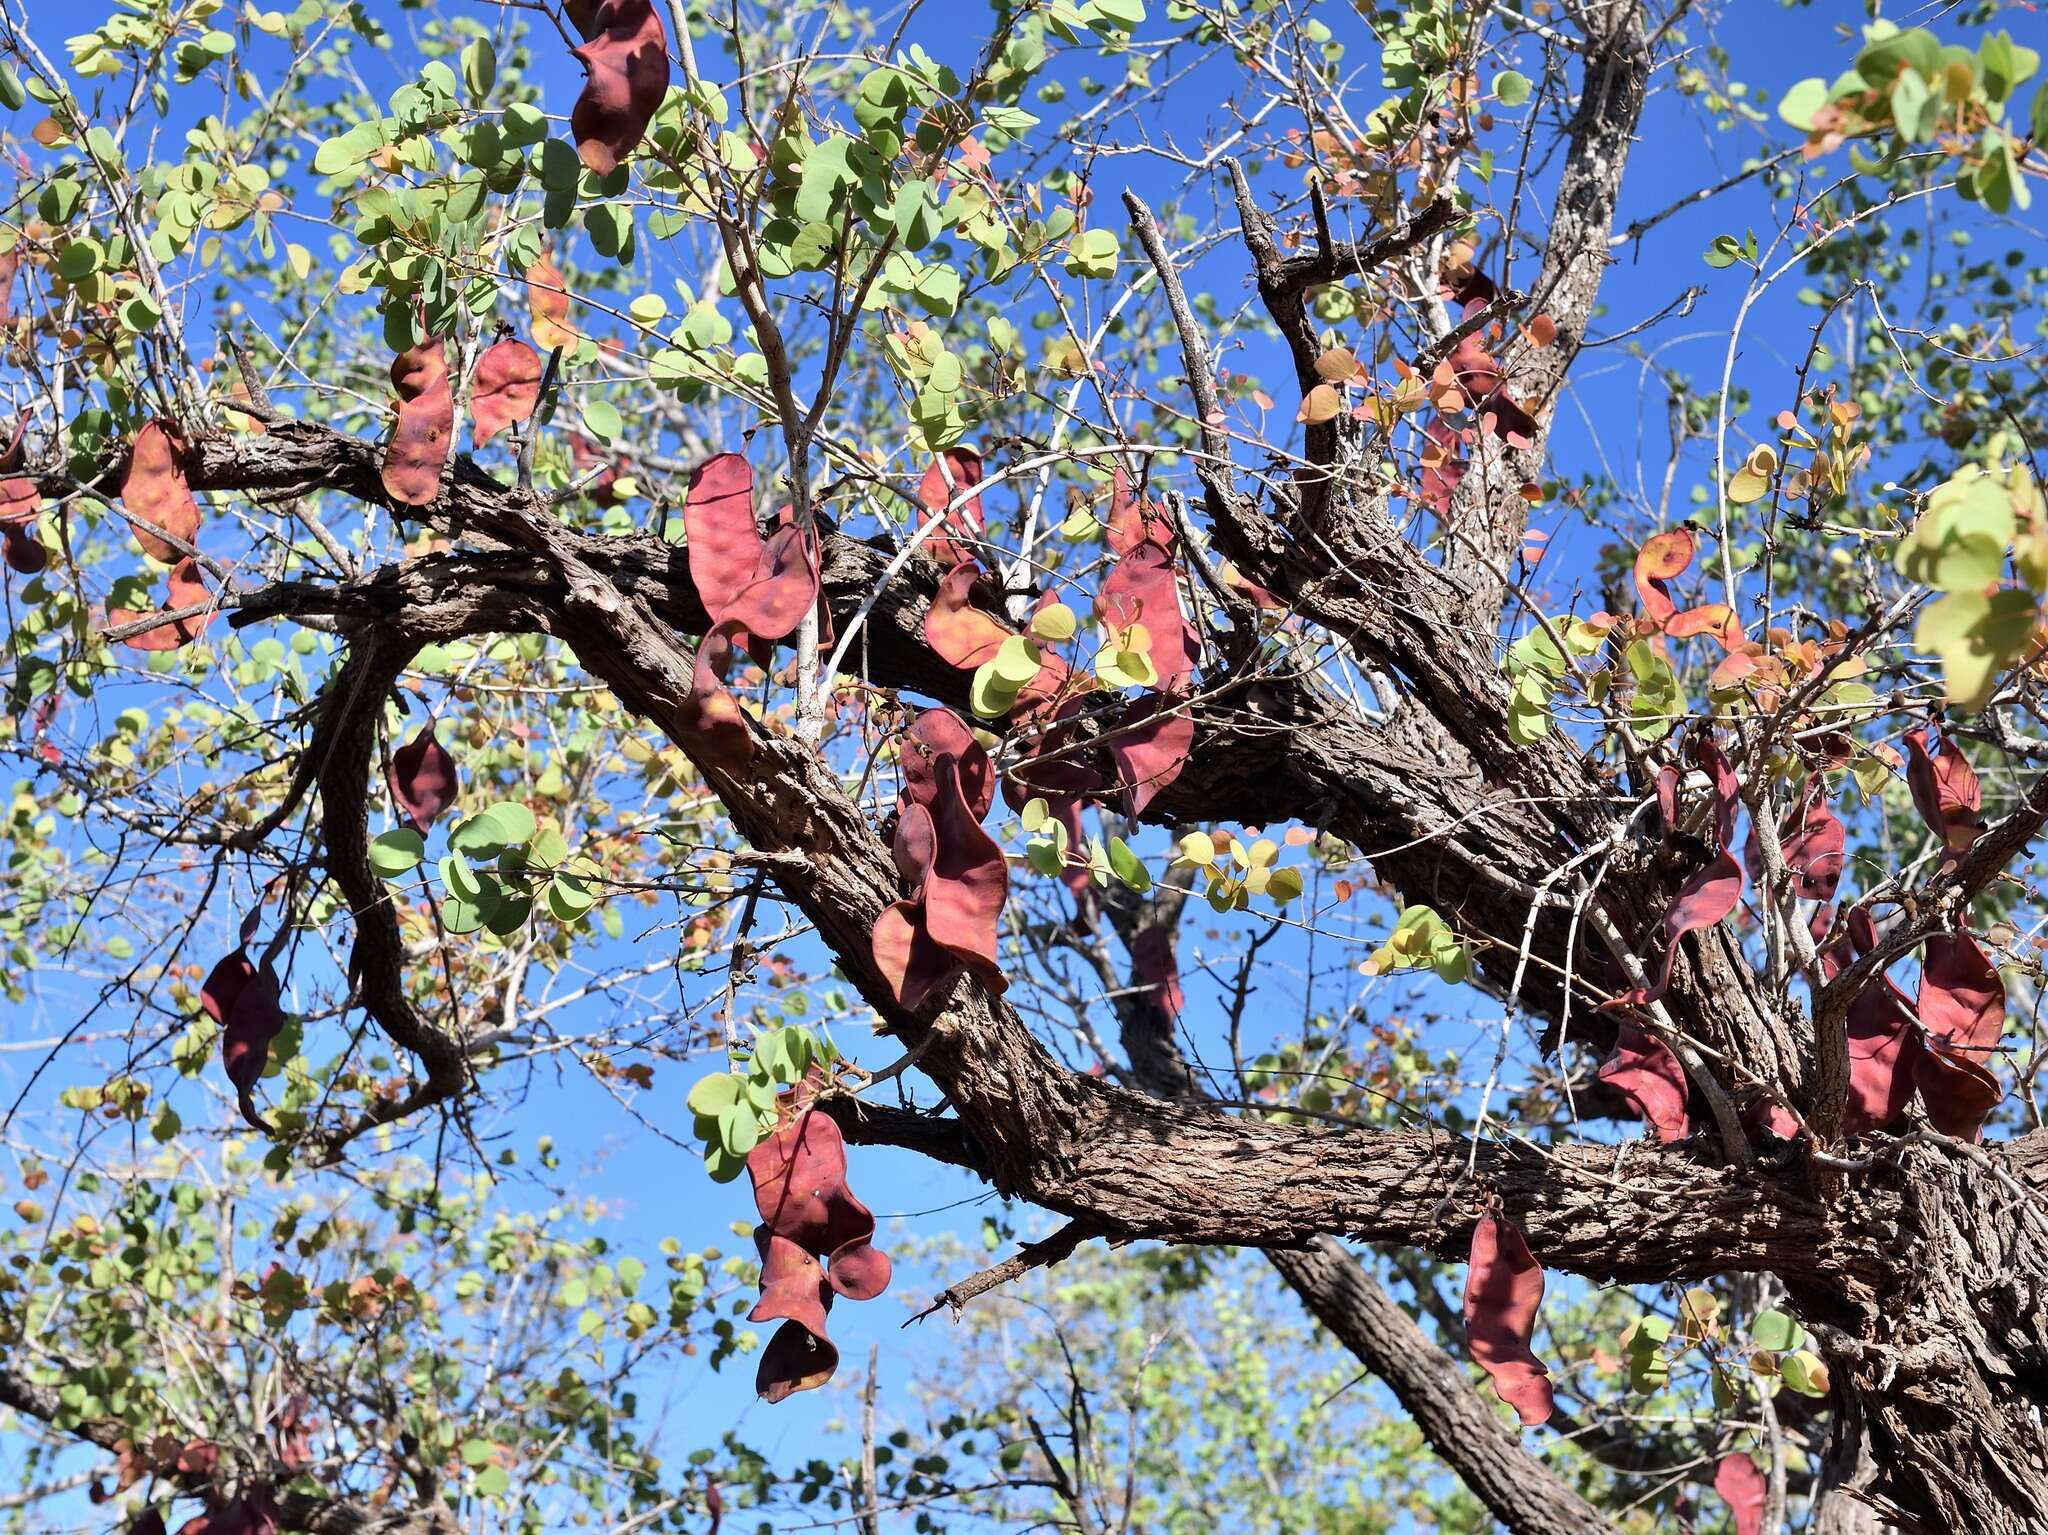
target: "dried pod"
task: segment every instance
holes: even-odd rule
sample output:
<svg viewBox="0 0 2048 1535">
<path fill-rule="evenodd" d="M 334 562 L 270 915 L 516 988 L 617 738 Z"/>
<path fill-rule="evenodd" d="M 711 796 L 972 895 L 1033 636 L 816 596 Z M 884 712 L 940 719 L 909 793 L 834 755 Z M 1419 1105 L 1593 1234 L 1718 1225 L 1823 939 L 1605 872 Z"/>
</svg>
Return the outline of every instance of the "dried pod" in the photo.
<svg viewBox="0 0 2048 1535">
<path fill-rule="evenodd" d="M 515 337 L 505 335 L 484 352 L 477 363 L 471 400 L 474 448 L 481 448 L 508 427 L 530 418 L 538 402 L 542 375 L 542 360 L 532 347 Z"/>
<path fill-rule="evenodd" d="M 139 543 L 148 555 L 169 564 L 185 558 L 186 551 L 161 535 L 167 535 L 188 547 L 195 542 L 201 514 L 179 463 L 173 436 L 161 422 L 150 421 L 136 435 L 120 495 Z"/>
<path fill-rule="evenodd" d="M 382 482 L 387 494 L 400 505 L 426 506 L 435 500 L 453 436 L 454 406 L 443 341 L 431 338 L 397 355 L 390 373 L 399 400 L 396 419 L 384 456 Z"/>
<path fill-rule="evenodd" d="M 454 800 L 459 789 L 457 767 L 451 754 L 436 740 L 432 723 L 422 727 L 410 742 L 392 753 L 387 782 L 394 802 L 409 821 L 424 832 Z"/>
<path fill-rule="evenodd" d="M 589 75 L 572 110 L 571 127 L 583 163 L 594 175 L 608 176 L 638 145 L 667 90 L 670 76 L 667 34 L 650 0 L 602 0 L 590 17 L 585 43 L 573 50 Z"/>
</svg>

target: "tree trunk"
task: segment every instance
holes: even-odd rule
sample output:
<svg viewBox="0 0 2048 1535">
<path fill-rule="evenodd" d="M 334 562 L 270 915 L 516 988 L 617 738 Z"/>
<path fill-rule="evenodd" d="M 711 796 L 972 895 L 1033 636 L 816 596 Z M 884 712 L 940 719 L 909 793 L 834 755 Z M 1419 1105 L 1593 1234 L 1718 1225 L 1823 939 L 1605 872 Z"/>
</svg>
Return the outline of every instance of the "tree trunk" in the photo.
<svg viewBox="0 0 2048 1535">
<path fill-rule="evenodd" d="M 1872 1296 L 1853 1301 L 1863 1320 L 1856 1333 L 1821 1331 L 1839 1399 L 1838 1435 L 1860 1421 L 1869 1446 L 1862 1487 L 1851 1484 L 1905 1531 L 2031 1535 L 2048 1529 L 2048 1439 L 2041 1412 L 2048 1399 L 2048 1215 L 2039 1192 L 2020 1183 L 1990 1155 L 1929 1144 L 1905 1147 L 1884 1228 L 1872 1233 Z M 1845 1296 L 1794 1293 L 1794 1301 L 1816 1318 L 1841 1311 Z"/>
</svg>

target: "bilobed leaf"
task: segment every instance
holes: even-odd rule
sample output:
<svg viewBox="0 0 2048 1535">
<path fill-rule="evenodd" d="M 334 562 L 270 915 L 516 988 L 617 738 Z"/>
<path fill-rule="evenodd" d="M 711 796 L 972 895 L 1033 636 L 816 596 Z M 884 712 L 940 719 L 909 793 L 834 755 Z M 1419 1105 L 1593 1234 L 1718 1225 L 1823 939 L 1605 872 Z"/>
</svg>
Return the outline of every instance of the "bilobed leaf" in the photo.
<svg viewBox="0 0 2048 1535">
<path fill-rule="evenodd" d="M 1757 1347 L 1773 1353 L 1780 1353 L 1798 1348 L 1805 1338 L 1804 1330 L 1794 1318 L 1774 1309 L 1766 1309 L 1755 1316 L 1750 1325 L 1750 1334 Z"/>
<path fill-rule="evenodd" d="M 424 853 L 424 840 L 416 829 L 401 827 L 384 832 L 371 841 L 368 851 L 368 858 L 372 871 L 381 878 L 391 880 L 399 878 L 418 865 Z"/>
<path fill-rule="evenodd" d="M 2039 619 L 2035 598 L 2024 589 L 2006 588 L 1988 597 L 1978 590 L 1955 590 L 1922 611 L 1913 635 L 1916 647 L 1937 653 L 1942 661 L 1944 688 L 1950 706 L 1963 713 L 1976 713 L 1991 699 L 1999 674 L 2027 654 Z"/>
</svg>

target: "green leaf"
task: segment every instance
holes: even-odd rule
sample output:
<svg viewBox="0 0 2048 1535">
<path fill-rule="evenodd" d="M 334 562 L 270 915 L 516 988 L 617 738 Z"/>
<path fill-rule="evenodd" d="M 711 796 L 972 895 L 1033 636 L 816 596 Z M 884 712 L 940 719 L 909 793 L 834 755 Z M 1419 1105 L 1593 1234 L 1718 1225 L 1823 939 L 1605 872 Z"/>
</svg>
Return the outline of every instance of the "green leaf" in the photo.
<svg viewBox="0 0 2048 1535">
<path fill-rule="evenodd" d="M 694 1114 L 707 1118 L 714 1118 L 739 1101 L 741 1084 L 735 1075 L 728 1071 L 709 1075 L 699 1080 L 689 1091 L 685 1102 Z"/>
<path fill-rule="evenodd" d="M 483 888 L 480 878 L 461 852 L 451 852 L 441 859 L 438 866 L 442 884 L 451 895 L 461 901 L 474 904 L 479 902 Z"/>
<path fill-rule="evenodd" d="M 400 878 L 419 864 L 424 854 L 424 840 L 419 832 L 410 828 L 397 828 L 378 835 L 369 845 L 368 861 L 373 872 L 387 881 Z"/>
<path fill-rule="evenodd" d="M 1152 889 L 1153 881 L 1148 868 L 1121 837 L 1112 836 L 1109 841 L 1107 852 L 1110 868 L 1117 879 L 1132 891 L 1142 894 Z"/>
<path fill-rule="evenodd" d="M 1799 1350 L 1785 1356 L 1779 1363 L 1780 1375 L 1786 1387 L 1801 1395 L 1817 1398 L 1828 1396 L 1829 1382 L 1826 1365 L 1817 1355 L 1807 1350 Z"/>
<path fill-rule="evenodd" d="M 1776 1309 L 1766 1309 L 1753 1318 L 1750 1328 L 1751 1337 L 1758 1347 L 1772 1353 L 1779 1353 L 1799 1347 L 1805 1337 L 1804 1330 L 1796 1320 Z"/>
<path fill-rule="evenodd" d="M 1976 712 L 1991 698 L 1998 674 L 2028 652 L 2038 615 L 2034 598 L 2025 590 L 2008 588 L 1988 597 L 1978 591 L 1955 591 L 1922 612 L 1915 629 L 1915 645 L 1940 656 L 1944 673 L 1944 687 L 1950 706 L 1964 713 Z"/>
<path fill-rule="evenodd" d="M 488 38 L 478 36 L 463 49 L 461 56 L 462 79 L 473 103 L 481 103 L 490 93 L 496 78 L 497 66 L 494 48 Z"/>
<path fill-rule="evenodd" d="M 1828 103 L 1829 91 L 1827 81 L 1818 77 L 1809 77 L 1794 84 L 1779 102 L 1778 115 L 1787 124 L 1804 132 L 1810 130 L 1814 116 Z"/>
<path fill-rule="evenodd" d="M 1527 77 L 1514 70 L 1503 70 L 1494 77 L 1494 91 L 1502 105 L 1510 108 L 1522 106 L 1528 99 L 1531 93 L 1531 83 Z"/>
<path fill-rule="evenodd" d="M 1119 257 L 1119 246 L 1114 232 L 1104 228 L 1094 228 L 1078 232 L 1070 242 L 1064 266 L 1070 275 L 1086 279 L 1098 279 L 1113 276 L 1117 268 Z"/>
</svg>

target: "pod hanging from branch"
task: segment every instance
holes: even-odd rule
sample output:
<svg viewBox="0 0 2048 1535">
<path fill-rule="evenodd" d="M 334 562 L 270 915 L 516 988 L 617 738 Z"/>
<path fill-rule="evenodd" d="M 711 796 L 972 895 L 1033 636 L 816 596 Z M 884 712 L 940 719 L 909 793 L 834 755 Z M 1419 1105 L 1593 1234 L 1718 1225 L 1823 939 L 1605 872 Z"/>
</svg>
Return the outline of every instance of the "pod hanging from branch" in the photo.
<svg viewBox="0 0 2048 1535">
<path fill-rule="evenodd" d="M 430 338 L 396 356 L 390 372 L 399 401 L 396 420 L 383 457 L 382 482 L 387 494 L 400 505 L 425 506 L 435 501 L 453 436 L 454 406 L 443 341 Z"/>
</svg>

